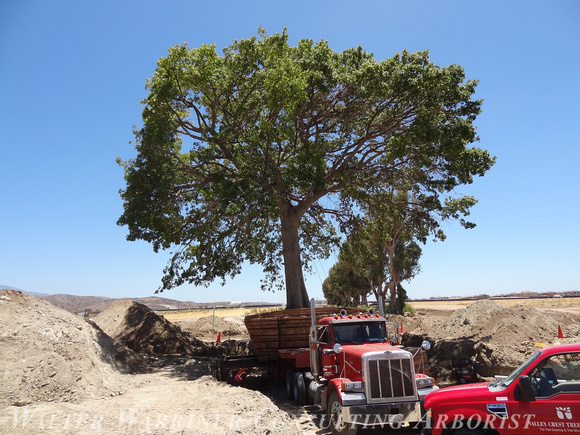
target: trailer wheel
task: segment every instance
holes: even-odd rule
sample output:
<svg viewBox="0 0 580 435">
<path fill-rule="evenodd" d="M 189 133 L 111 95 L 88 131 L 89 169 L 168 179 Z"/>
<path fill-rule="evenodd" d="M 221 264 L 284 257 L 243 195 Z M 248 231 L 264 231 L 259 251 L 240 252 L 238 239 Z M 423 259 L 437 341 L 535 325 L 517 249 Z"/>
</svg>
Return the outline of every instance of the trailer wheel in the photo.
<svg viewBox="0 0 580 435">
<path fill-rule="evenodd" d="M 296 403 L 301 406 L 306 404 L 307 396 L 305 381 L 302 372 L 298 371 L 294 373 L 293 380 L 294 398 Z"/>
<path fill-rule="evenodd" d="M 293 400 L 294 398 L 294 392 L 293 379 L 295 371 L 291 369 L 288 369 L 286 373 L 286 390 L 288 399 Z"/>
<path fill-rule="evenodd" d="M 342 419 L 342 406 L 339 400 L 338 392 L 333 391 L 330 396 L 327 403 L 327 412 L 329 417 L 330 429 L 333 434 L 348 435 L 356 435 L 358 431 L 358 426 L 350 423 L 345 423 Z"/>
</svg>

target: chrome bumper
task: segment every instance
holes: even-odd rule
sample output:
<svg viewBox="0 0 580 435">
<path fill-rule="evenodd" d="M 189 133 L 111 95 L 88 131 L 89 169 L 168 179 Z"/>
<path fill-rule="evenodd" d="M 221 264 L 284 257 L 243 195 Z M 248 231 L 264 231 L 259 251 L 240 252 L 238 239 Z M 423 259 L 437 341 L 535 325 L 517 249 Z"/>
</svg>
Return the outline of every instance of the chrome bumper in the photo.
<svg viewBox="0 0 580 435">
<path fill-rule="evenodd" d="M 393 403 L 373 405 L 362 405 L 342 406 L 342 419 L 345 423 L 361 425 L 370 427 L 374 426 L 397 425 L 404 423 L 420 422 L 422 417 L 420 402 L 408 402 L 406 403 Z"/>
</svg>

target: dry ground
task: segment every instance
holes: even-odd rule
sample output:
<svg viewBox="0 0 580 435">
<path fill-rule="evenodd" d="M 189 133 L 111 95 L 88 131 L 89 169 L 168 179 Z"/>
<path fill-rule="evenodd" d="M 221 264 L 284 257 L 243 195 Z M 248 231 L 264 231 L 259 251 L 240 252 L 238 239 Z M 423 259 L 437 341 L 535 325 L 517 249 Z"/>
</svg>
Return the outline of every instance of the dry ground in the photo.
<svg viewBox="0 0 580 435">
<path fill-rule="evenodd" d="M 252 310 L 245 308 L 220 308 L 215 310 L 205 309 L 186 310 L 170 311 L 166 311 L 158 312 L 158 314 L 162 315 L 169 320 L 173 321 L 173 320 L 197 318 L 213 316 L 214 311 L 216 316 L 221 318 L 226 317 L 244 316 L 250 314 Z"/>
<path fill-rule="evenodd" d="M 573 298 L 548 298 L 526 299 L 494 299 L 495 302 L 507 307 L 517 305 L 524 305 L 533 307 L 539 309 L 545 309 L 555 311 L 580 314 L 580 298 L 575 297 Z M 415 308 L 419 310 L 423 309 L 438 310 L 453 310 L 464 308 L 474 302 L 472 301 L 417 301 L 409 303 Z"/>
<path fill-rule="evenodd" d="M 129 374 L 131 365 L 140 368 L 141 357 L 116 347 L 112 339 L 80 318 L 32 296 L 12 291 L 0 291 L 0 434 L 224 434 L 327 434 L 327 430 L 319 429 L 320 413 L 313 407 L 298 407 L 286 399 L 282 386 L 263 377 L 250 376 L 249 389 L 215 381 L 210 375 L 210 358 L 196 355 L 169 358 L 149 357 L 155 363 L 150 372 Z M 521 358 L 534 348 L 536 341 L 555 342 L 555 325 L 561 324 L 568 340 L 580 341 L 580 301 L 567 300 L 529 300 L 524 307 L 521 301 L 502 301 L 502 306 L 486 303 L 469 304 L 462 302 L 428 302 L 412 303 L 418 313 L 413 317 L 401 318 L 407 333 L 434 338 L 436 345 L 446 343 L 445 338 L 469 335 L 480 350 L 487 350 L 483 355 L 497 355 L 505 360 Z M 165 318 L 212 347 L 218 332 L 225 338 L 243 339 L 247 337 L 243 323 L 244 309 L 217 310 L 215 319 L 212 311 L 165 314 Z M 390 431 L 367 431 L 378 435 Z M 503 349 L 507 345 L 509 354 Z"/>
</svg>

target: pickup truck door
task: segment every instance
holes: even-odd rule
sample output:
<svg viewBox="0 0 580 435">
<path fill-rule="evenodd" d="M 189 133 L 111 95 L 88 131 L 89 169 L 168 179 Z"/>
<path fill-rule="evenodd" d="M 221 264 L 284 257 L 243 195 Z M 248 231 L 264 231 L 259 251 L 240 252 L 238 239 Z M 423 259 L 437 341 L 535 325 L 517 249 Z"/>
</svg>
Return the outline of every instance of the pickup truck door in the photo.
<svg viewBox="0 0 580 435">
<path fill-rule="evenodd" d="M 518 434 L 525 435 L 535 435 L 561 433 L 575 433 L 580 434 L 580 353 L 570 353 L 553 355 L 541 361 L 530 371 L 529 376 L 535 391 L 536 400 L 528 402 L 518 400 L 513 411 L 522 415 L 521 424 L 518 428 Z"/>
</svg>

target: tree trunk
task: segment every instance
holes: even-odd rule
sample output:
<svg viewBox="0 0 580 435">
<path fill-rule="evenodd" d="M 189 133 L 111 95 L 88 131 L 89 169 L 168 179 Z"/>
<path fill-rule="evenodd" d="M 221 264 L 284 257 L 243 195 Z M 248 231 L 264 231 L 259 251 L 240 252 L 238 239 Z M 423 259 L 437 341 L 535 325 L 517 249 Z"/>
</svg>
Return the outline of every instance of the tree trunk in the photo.
<svg viewBox="0 0 580 435">
<path fill-rule="evenodd" d="M 381 296 L 383 301 L 383 309 L 387 301 L 387 293 L 388 287 L 387 283 L 385 283 L 383 279 L 379 277 L 378 279 L 377 288 L 375 295 L 378 304 L 379 300 L 379 296 Z"/>
<path fill-rule="evenodd" d="M 286 309 L 301 308 L 306 308 L 310 307 L 310 303 L 306 289 L 302 270 L 301 253 L 299 241 L 298 225 L 300 220 L 294 208 L 289 206 L 281 211 L 281 231 L 283 251 L 287 304 L 286 302 Z"/>
<path fill-rule="evenodd" d="M 369 306 L 368 305 L 367 294 L 363 294 L 361 297 L 361 305 Z"/>
</svg>

